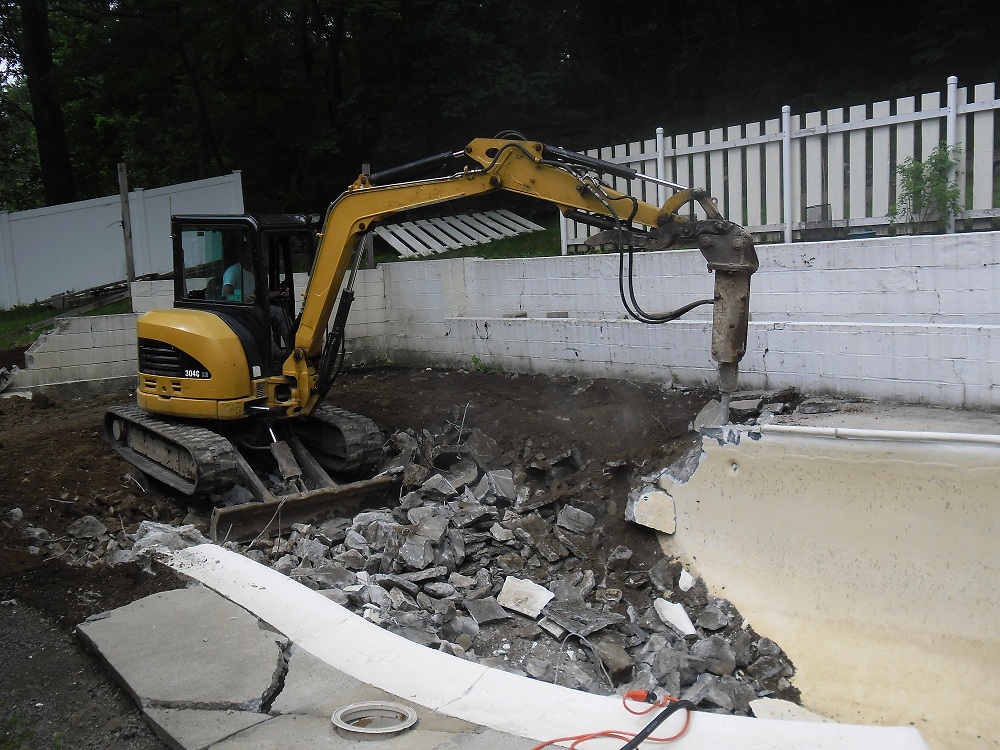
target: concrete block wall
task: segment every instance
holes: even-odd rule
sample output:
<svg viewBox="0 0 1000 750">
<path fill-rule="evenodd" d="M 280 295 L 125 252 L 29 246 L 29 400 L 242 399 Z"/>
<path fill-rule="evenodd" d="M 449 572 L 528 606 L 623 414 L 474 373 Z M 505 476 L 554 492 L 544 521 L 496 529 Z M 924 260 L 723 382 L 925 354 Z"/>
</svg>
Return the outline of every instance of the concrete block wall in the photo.
<svg viewBox="0 0 1000 750">
<path fill-rule="evenodd" d="M 975 408 L 994 408 L 1000 405 L 1000 232 L 771 245 L 757 248 L 762 268 L 753 278 L 748 353 L 741 366 L 741 382 L 751 388 L 795 386 L 806 392 Z M 472 356 L 513 371 L 643 378 L 692 385 L 715 384 L 715 366 L 709 357 L 711 307 L 700 308 L 679 321 L 652 327 L 627 319 L 619 299 L 617 254 L 486 261 L 475 259 L 423 261 L 381 266 L 383 292 L 373 304 L 385 306 L 385 317 L 369 325 L 355 317 L 347 329 L 353 355 L 366 362 L 383 355 L 400 364 L 472 366 Z M 713 280 L 699 251 L 681 250 L 637 255 L 636 294 L 644 308 L 657 312 L 712 295 Z M 546 317 L 551 313 L 566 313 L 564 318 Z"/>
<path fill-rule="evenodd" d="M 116 315 L 64 318 L 59 320 L 53 330 L 39 338 L 25 354 L 26 369 L 19 371 L 16 383 L 17 388 L 27 388 L 55 383 L 134 377 L 136 372 L 137 354 L 135 328 L 136 314 L 120 314 Z"/>
<path fill-rule="evenodd" d="M 940 236 L 885 238 L 758 247 L 762 268 L 753 278 L 748 352 L 741 366 L 741 383 L 750 388 L 796 387 L 806 392 L 976 408 L 1000 407 L 1000 232 Z M 710 307 L 701 308 L 679 321 L 651 327 L 627 318 L 619 299 L 617 254 L 487 261 L 471 258 L 386 264 L 359 273 L 347 334 L 350 357 L 356 363 L 389 360 L 403 365 L 472 367 L 474 357 L 510 371 L 636 378 L 689 385 L 714 385 L 717 371 L 710 357 Z M 712 295 L 713 278 L 699 252 L 683 250 L 637 255 L 636 293 L 645 309 L 660 311 Z M 172 305 L 171 281 L 137 282 L 133 289 L 134 310 Z M 38 366 L 55 367 L 41 355 L 57 349 L 56 336 L 67 336 L 65 366 L 82 367 L 81 338 L 73 341 L 68 328 L 48 336 L 47 349 L 37 349 Z M 128 325 L 132 350 L 95 348 L 92 361 L 106 363 L 128 355 L 130 372 L 134 369 L 134 321 Z"/>
</svg>

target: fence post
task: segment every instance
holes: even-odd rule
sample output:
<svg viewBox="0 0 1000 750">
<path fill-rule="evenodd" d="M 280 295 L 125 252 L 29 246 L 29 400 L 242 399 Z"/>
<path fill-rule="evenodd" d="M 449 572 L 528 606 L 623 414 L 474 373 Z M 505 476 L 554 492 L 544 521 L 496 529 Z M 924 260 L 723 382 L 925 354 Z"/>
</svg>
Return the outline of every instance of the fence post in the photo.
<svg viewBox="0 0 1000 750">
<path fill-rule="evenodd" d="M 946 145 L 950 156 L 957 145 L 957 115 L 958 103 L 957 98 L 958 80 L 957 76 L 949 76 L 947 80 L 947 92 L 946 139 Z M 948 219 L 946 233 L 955 233 L 955 218 L 953 214 Z M 951 166 L 948 172 L 948 182 L 954 181 L 956 176 L 956 166 Z"/>
<path fill-rule="evenodd" d="M 561 254 L 564 256 L 568 255 L 568 220 L 560 211 L 558 214 L 559 218 L 560 240 Z"/>
<path fill-rule="evenodd" d="M 661 180 L 666 180 L 665 150 L 664 139 L 664 128 L 659 126 L 656 130 L 656 177 Z M 666 186 L 657 184 L 657 198 L 658 206 L 662 206 L 666 201 Z"/>
<path fill-rule="evenodd" d="M 127 178 L 127 169 L 124 161 L 117 164 L 119 183 L 123 238 L 125 258 L 126 284 L 126 296 L 132 306 L 132 284 L 135 280 L 135 271 L 133 249 L 133 241 Z"/>
<path fill-rule="evenodd" d="M 14 262 L 14 250 L 10 228 L 10 214 L 6 211 L 0 211 L 0 270 L 5 281 L 6 293 L 0 293 L 0 309 L 17 306 L 21 303 L 18 297 L 16 274 Z"/>
<path fill-rule="evenodd" d="M 792 243 L 792 192 L 791 124 L 790 105 L 783 105 L 782 110 L 782 185 L 784 232 L 784 243 Z"/>
</svg>

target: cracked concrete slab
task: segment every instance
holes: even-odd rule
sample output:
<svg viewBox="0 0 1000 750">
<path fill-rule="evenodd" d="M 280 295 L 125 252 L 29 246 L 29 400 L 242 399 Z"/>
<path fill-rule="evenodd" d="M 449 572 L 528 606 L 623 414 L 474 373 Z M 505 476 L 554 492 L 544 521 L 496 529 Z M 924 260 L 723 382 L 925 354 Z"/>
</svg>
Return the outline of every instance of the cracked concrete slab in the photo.
<svg viewBox="0 0 1000 750">
<path fill-rule="evenodd" d="M 420 729 L 461 734 L 473 734 L 483 731 L 483 727 L 473 723 L 433 712 L 418 704 L 402 700 L 393 694 L 367 684 L 343 673 L 301 648 L 292 646 L 284 686 L 271 707 L 271 714 L 296 714 L 328 719 L 336 709 L 359 702 L 381 700 L 407 705 L 416 712 Z"/>
<path fill-rule="evenodd" d="M 358 747 L 359 739 L 340 736 L 335 730 L 329 717 L 323 718 L 293 714 L 278 717 L 256 726 L 213 746 L 213 750 L 347 750 Z M 536 743 L 487 730 L 477 734 L 459 734 L 422 728 L 419 722 L 415 728 L 394 737 L 362 741 L 365 747 L 375 750 L 527 750 Z"/>
<path fill-rule="evenodd" d="M 287 644 L 285 637 L 261 628 L 256 617 L 209 589 L 201 586 L 159 593 L 84 622 L 77 627 L 78 635 L 107 665 L 110 671 L 141 706 L 163 708 L 229 709 L 256 711 L 273 696 L 280 683 L 284 666 L 283 649 Z"/>
<path fill-rule="evenodd" d="M 207 750 L 217 743 L 229 738 L 250 727 L 269 720 L 269 716 L 264 714 L 232 710 L 176 709 L 163 709 L 149 708 L 144 711 L 144 716 L 158 737 L 173 750 Z"/>
</svg>

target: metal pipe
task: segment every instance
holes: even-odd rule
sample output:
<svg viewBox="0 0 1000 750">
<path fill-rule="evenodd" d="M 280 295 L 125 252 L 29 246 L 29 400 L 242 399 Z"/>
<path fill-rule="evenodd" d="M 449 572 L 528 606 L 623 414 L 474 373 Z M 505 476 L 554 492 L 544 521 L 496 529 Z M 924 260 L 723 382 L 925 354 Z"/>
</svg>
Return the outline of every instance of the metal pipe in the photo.
<svg viewBox="0 0 1000 750">
<path fill-rule="evenodd" d="M 958 98 L 957 94 L 958 84 L 958 76 L 950 76 L 947 80 L 947 103 L 946 126 L 946 146 L 950 158 L 957 146 L 957 120 Z M 955 215 L 949 215 L 945 233 L 955 233 Z M 957 168 L 953 165 L 948 170 L 948 182 L 954 182 Z"/>
<path fill-rule="evenodd" d="M 790 105 L 783 105 L 782 110 L 782 171 L 784 222 L 784 243 L 792 243 L 792 193 L 791 124 Z"/>
</svg>

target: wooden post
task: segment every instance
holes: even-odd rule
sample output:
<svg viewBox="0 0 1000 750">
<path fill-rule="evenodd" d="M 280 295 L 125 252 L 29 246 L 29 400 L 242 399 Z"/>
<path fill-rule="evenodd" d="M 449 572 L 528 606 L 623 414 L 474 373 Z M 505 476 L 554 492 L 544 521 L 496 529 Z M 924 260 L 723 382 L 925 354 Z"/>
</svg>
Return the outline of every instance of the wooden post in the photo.
<svg viewBox="0 0 1000 750">
<path fill-rule="evenodd" d="M 132 235 L 126 165 L 123 161 L 117 165 L 118 171 L 124 244 L 126 271 L 126 295 L 131 305 L 131 284 L 135 278 Z"/>
</svg>

